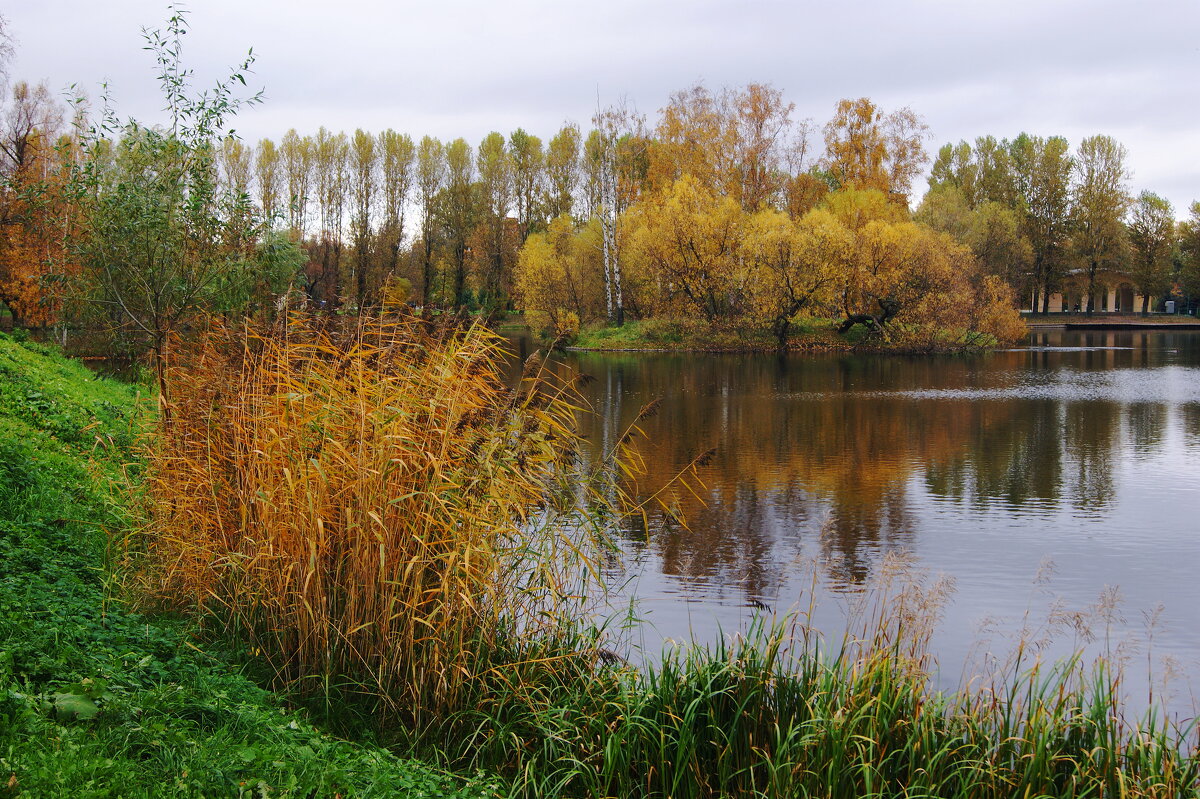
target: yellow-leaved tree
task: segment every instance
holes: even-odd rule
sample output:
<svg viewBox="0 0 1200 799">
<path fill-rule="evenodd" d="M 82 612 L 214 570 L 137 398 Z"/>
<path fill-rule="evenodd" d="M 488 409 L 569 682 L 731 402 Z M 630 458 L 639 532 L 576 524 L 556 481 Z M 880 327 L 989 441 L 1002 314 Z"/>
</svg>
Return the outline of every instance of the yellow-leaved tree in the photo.
<svg viewBox="0 0 1200 799">
<path fill-rule="evenodd" d="M 842 282 L 841 301 L 844 317 L 840 330 L 844 333 L 859 323 L 888 341 L 930 347 L 965 326 L 970 290 L 966 275 L 973 267 L 970 251 L 947 236 L 910 222 L 891 223 L 873 220 L 856 233 L 854 250 Z"/>
<path fill-rule="evenodd" d="M 728 197 L 718 197 L 689 175 L 684 175 L 664 192 L 644 199 L 631 212 L 633 261 L 646 272 L 646 284 L 653 287 L 653 295 L 648 304 L 655 312 L 698 313 L 710 322 L 736 315 L 740 308 L 741 295 L 735 276 L 747 218 L 739 203 Z"/>
<path fill-rule="evenodd" d="M 604 317 L 604 296 L 598 242 L 601 234 L 595 222 L 577 231 L 571 217 L 564 215 L 552 220 L 546 232 L 530 235 L 519 253 L 514 274 L 515 290 L 526 313 L 528 325 L 552 340 L 577 334 L 581 323 Z"/>
<path fill-rule="evenodd" d="M 746 292 L 750 312 L 756 320 L 770 327 L 781 349 L 787 346 L 791 320 L 798 312 L 823 302 L 831 294 L 835 281 L 844 270 L 853 248 L 853 235 L 826 209 L 814 210 L 797 222 L 793 222 L 786 213 L 765 209 L 753 215 L 748 223 L 742 250 Z"/>
</svg>

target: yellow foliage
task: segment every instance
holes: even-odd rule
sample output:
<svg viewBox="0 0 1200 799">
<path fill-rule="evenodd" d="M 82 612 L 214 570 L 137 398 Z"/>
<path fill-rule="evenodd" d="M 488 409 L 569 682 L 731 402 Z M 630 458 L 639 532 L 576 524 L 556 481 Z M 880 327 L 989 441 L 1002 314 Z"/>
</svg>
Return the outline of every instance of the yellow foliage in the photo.
<svg viewBox="0 0 1200 799">
<path fill-rule="evenodd" d="M 853 238 L 849 231 L 828 211 L 813 211 L 796 224 L 785 214 L 772 210 L 762 210 L 749 219 L 742 250 L 745 273 L 743 281 L 751 314 L 772 328 L 781 346 L 785 345 L 790 318 L 805 308 L 820 304 L 830 292 L 836 277 L 843 273 L 852 248 Z"/>
<path fill-rule="evenodd" d="M 853 231 L 858 232 L 870 221 L 880 221 L 890 223 L 907 221 L 908 213 L 906 209 L 890 201 L 884 193 L 875 189 L 843 189 L 825 196 L 824 206 L 840 223 Z"/>
<path fill-rule="evenodd" d="M 166 605 L 210 611 L 215 621 L 260 651 L 282 685 L 304 694 L 355 693 L 375 699 L 380 716 L 420 724 L 461 708 L 459 693 L 483 672 L 508 665 L 490 658 L 502 636 L 535 635 L 569 616 L 566 579 L 575 584 L 588 567 L 575 532 L 547 529 L 531 520 L 552 476 L 573 456 L 575 407 L 570 386 L 547 378 L 532 360 L 517 390 L 507 387 L 501 370 L 503 341 L 479 326 L 452 337 L 437 337 L 417 318 L 362 319 L 345 331 L 320 318 L 294 315 L 270 335 L 246 337 L 216 321 L 198 339 L 171 349 L 166 375 L 172 407 L 149 446 L 146 487 L 153 520 L 145 532 L 146 588 Z"/>
<path fill-rule="evenodd" d="M 692 177 L 686 175 L 673 183 L 668 191 L 644 200 L 633 210 L 631 235 L 634 264 L 645 270 L 657 292 L 657 309 L 698 312 L 710 321 L 734 314 L 738 309 L 738 292 L 735 277 L 747 216 L 738 203 L 727 197 L 717 197 Z"/>
<path fill-rule="evenodd" d="M 411 295 L 411 280 L 392 274 L 387 277 L 383 288 L 382 297 L 383 309 L 391 311 L 397 310 L 405 306 Z"/>
<path fill-rule="evenodd" d="M 589 227 L 576 232 L 572 218 L 563 216 L 553 220 L 545 233 L 531 235 L 519 252 L 514 276 L 515 290 L 522 303 L 531 327 L 542 332 L 546 337 L 555 339 L 577 335 L 581 322 L 601 318 L 603 310 L 602 287 L 598 265 L 597 231 Z"/>
</svg>

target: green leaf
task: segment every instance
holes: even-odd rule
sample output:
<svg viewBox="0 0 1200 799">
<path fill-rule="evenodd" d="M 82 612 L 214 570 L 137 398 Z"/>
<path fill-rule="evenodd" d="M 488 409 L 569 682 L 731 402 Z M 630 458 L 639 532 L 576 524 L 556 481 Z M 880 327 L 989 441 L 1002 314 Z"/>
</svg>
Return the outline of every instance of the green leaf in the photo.
<svg viewBox="0 0 1200 799">
<path fill-rule="evenodd" d="M 58 718 L 65 721 L 72 720 L 89 720 L 95 718 L 100 712 L 98 705 L 91 699 L 84 695 L 72 693 L 55 693 L 53 704 Z"/>
</svg>

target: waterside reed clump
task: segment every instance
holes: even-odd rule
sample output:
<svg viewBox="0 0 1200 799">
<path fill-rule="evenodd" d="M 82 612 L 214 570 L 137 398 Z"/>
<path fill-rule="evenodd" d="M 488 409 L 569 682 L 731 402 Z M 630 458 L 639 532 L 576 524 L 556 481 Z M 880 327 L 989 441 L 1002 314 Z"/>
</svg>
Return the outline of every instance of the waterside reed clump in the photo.
<svg viewBox="0 0 1200 799">
<path fill-rule="evenodd" d="M 176 345 L 164 379 L 167 390 L 158 432 L 148 446 L 150 522 L 142 542 L 130 549 L 146 592 L 162 605 L 199 612 L 264 659 L 280 688 L 328 702 L 343 701 L 383 724 L 420 725 L 458 706 L 463 686 L 476 680 L 514 636 L 540 635 L 569 617 L 579 573 L 573 564 L 585 526 L 531 524 L 575 446 L 572 392 L 531 360 L 517 390 L 508 388 L 501 372 L 500 339 L 482 328 L 437 331 L 421 319 L 389 317 L 349 322 L 295 314 L 272 330 L 257 333 L 212 320 L 194 341 Z"/>
<path fill-rule="evenodd" d="M 828 646 L 799 618 L 762 618 L 746 634 L 705 646 L 681 647 L 637 667 L 605 651 L 579 612 L 579 581 L 595 568 L 585 526 L 569 510 L 585 502 L 558 482 L 573 480 L 577 455 L 571 387 L 530 361 L 515 391 L 500 378 L 498 340 L 480 329 L 442 335 L 418 320 L 367 320 L 342 329 L 298 315 L 271 333 L 251 336 L 215 323 L 169 367 L 167 408 L 152 446 L 147 492 L 154 522 L 131 552 L 146 590 L 161 603 L 199 612 L 248 644 L 273 670 L 281 687 L 325 701 L 330 716 L 367 715 L 384 738 L 459 768 L 484 768 L 505 775 L 513 796 L 552 797 L 1174 797 L 1196 795 L 1200 770 L 1195 727 L 1179 729 L 1154 716 L 1130 723 L 1120 711 L 1120 675 L 1072 661 L 1054 668 L 1019 666 L 957 695 L 933 691 L 927 641 L 944 589 L 880 591 L 856 635 Z"/>
</svg>

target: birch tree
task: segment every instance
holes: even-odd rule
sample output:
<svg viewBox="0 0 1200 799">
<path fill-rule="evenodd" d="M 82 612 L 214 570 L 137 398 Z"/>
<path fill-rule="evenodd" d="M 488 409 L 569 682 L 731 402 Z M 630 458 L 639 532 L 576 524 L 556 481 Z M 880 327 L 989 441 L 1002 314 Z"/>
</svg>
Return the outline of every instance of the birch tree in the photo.
<svg viewBox="0 0 1200 799">
<path fill-rule="evenodd" d="M 635 195 L 635 189 L 631 184 L 627 162 L 639 154 L 641 118 L 621 104 L 598 112 L 593 118 L 595 128 L 588 138 L 587 158 L 589 162 L 593 215 L 601 221 L 601 248 L 608 322 L 623 325 L 625 311 L 620 246 L 618 227 L 621 216 Z"/>
</svg>

